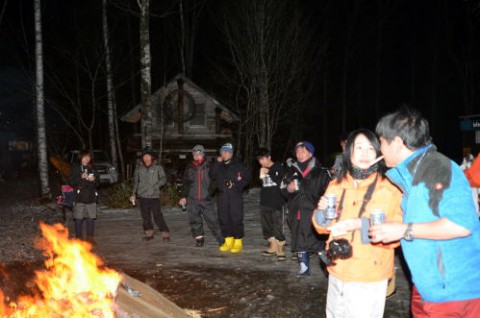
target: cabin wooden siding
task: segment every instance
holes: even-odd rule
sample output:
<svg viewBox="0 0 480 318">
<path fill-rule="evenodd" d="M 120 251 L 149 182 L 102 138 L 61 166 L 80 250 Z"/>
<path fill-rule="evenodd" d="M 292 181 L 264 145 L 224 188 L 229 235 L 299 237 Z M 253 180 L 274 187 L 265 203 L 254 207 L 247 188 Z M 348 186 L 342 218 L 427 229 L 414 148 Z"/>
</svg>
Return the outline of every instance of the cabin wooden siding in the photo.
<svg viewBox="0 0 480 318">
<path fill-rule="evenodd" d="M 202 116 L 205 116 L 204 125 L 192 125 L 190 120 L 184 122 L 184 134 L 178 134 L 178 126 L 176 122 L 165 123 L 164 139 L 175 139 L 182 136 L 185 137 L 192 136 L 196 139 L 215 139 L 219 137 L 232 137 L 232 129 L 227 128 L 226 125 L 222 125 L 226 127 L 217 127 L 217 125 L 221 125 L 221 121 L 218 116 L 227 124 L 231 124 L 237 121 L 236 115 L 227 111 L 213 98 L 189 80 L 184 80 L 183 88 L 186 95 L 190 95 L 197 109 L 194 119 L 201 115 L 198 113 L 199 107 L 204 107 Z M 153 94 L 151 99 L 152 111 L 152 135 L 158 138 L 160 135 L 160 124 L 161 116 L 160 112 L 167 96 L 171 93 L 178 90 L 177 80 L 180 76 L 177 76 L 165 86 L 161 88 Z M 188 112 L 187 101 L 185 97 L 185 102 L 184 111 Z"/>
<path fill-rule="evenodd" d="M 201 144 L 205 146 L 206 152 L 216 152 L 221 145 L 226 142 L 232 142 L 233 136 L 239 121 L 238 115 L 220 103 L 213 97 L 187 78 L 179 74 L 173 78 L 170 82 L 153 93 L 150 98 L 152 114 L 152 126 L 151 130 L 154 146 L 158 147 L 157 142 L 160 138 L 161 109 L 169 95 L 174 94 L 178 94 L 178 80 L 183 81 L 184 99 L 184 107 L 188 110 L 188 101 L 191 100 L 196 105 L 197 111 L 195 117 L 183 122 L 183 133 L 180 135 L 178 124 L 174 121 L 166 122 L 163 138 L 163 153 L 181 153 L 190 152 L 192 147 L 196 144 Z M 122 121 L 134 124 L 139 124 L 141 120 L 141 113 L 142 105 L 138 104 L 126 114 L 121 117 Z M 127 143 L 127 149 L 130 151 L 139 151 L 141 148 L 141 134 L 138 132 L 129 137 Z M 199 115 L 198 108 L 203 106 L 203 111 L 205 118 L 203 125 L 194 124 Z M 177 101 L 179 95 L 175 95 Z"/>
</svg>

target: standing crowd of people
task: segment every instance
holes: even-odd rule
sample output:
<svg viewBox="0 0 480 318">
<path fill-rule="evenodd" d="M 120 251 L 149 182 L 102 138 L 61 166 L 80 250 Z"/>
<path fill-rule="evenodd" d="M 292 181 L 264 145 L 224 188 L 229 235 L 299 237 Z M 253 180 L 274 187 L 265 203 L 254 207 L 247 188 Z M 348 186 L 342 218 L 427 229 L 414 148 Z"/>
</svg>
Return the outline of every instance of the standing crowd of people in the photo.
<svg viewBox="0 0 480 318">
<path fill-rule="evenodd" d="M 332 168 L 324 167 L 315 156 L 315 147 L 308 141 L 298 142 L 294 148 L 295 158 L 284 163 L 274 160 L 269 149 L 261 148 L 254 154 L 259 166 L 261 230 L 268 247 L 260 254 L 284 262 L 288 236 L 292 258 L 298 261 L 298 277 L 309 276 L 313 268 L 309 259 L 313 256 L 319 260 L 319 268 L 328 279 L 326 317 L 383 317 L 389 281 L 394 277 L 395 249 L 401 247 L 412 281 L 411 311 L 414 317 L 480 317 L 480 272 L 475 269 L 480 263 L 480 227 L 477 196 L 473 195 L 471 187 L 480 187 L 480 155 L 464 171 L 454 162 L 437 151 L 431 139 L 428 122 L 417 110 L 403 107 L 379 119 L 375 131 L 359 129 L 339 138 L 343 152 L 338 155 Z M 204 221 L 213 234 L 220 252 L 239 253 L 243 250 L 244 224 L 243 193 L 252 180 L 247 168 L 234 154 L 233 144 L 227 143 L 220 147 L 217 159 L 208 160 L 203 145 L 193 146 L 191 159 L 184 172 L 182 193 L 178 204 L 187 211 L 192 237 L 196 247 L 203 247 L 205 240 Z M 139 202 L 146 241 L 154 238 L 154 222 L 158 228 L 164 241 L 170 241 L 170 232 L 160 208 L 160 189 L 166 182 L 165 172 L 152 149 L 148 147 L 142 150 L 142 158 L 135 171 L 133 191 L 130 201 Z M 75 194 L 74 218 L 77 238 L 82 238 L 82 220 L 87 219 L 87 239 L 93 241 L 93 221 L 96 217 L 96 202 L 98 174 L 89 167 L 91 159 L 88 153 L 81 152 L 79 165 L 73 169 L 70 178 Z M 286 223 L 290 233 L 283 231 Z"/>
</svg>

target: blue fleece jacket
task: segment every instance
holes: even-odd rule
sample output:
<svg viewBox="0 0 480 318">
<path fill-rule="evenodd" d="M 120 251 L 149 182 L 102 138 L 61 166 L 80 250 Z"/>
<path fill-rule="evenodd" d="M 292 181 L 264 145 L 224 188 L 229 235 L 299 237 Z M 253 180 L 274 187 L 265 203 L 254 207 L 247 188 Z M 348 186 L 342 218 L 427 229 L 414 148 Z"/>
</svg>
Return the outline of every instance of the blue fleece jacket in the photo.
<svg viewBox="0 0 480 318">
<path fill-rule="evenodd" d="M 445 218 L 467 229 L 471 234 L 466 237 L 447 240 L 437 240 L 415 239 L 411 241 L 401 240 L 402 249 L 412 275 L 413 282 L 424 300 L 431 302 L 459 301 L 480 298 L 480 225 L 471 194 L 471 189 L 463 173 L 457 164 L 436 151 L 435 146 L 431 145 L 417 150 L 396 167 L 391 169 L 387 173 L 388 178 L 403 190 L 402 206 L 404 223 L 413 223 L 432 222 L 441 218 Z"/>
</svg>

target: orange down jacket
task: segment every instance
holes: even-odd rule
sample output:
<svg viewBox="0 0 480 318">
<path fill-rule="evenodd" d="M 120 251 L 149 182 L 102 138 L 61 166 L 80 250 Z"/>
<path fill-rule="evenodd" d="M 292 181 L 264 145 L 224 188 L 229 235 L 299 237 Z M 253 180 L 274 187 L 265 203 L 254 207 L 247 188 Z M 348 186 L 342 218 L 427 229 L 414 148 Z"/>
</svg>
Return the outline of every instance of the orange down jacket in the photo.
<svg viewBox="0 0 480 318">
<path fill-rule="evenodd" d="M 471 187 L 480 187 L 480 154 L 479 154 L 472 163 L 471 167 L 466 170 L 465 169 L 465 174 L 469 182 Z"/>
<path fill-rule="evenodd" d="M 350 241 L 352 246 L 353 254 L 351 258 L 343 260 L 341 259 L 336 260 L 336 265 L 327 267 L 330 274 L 343 281 L 348 282 L 375 282 L 390 278 L 393 274 L 394 262 L 394 248 L 399 246 L 399 242 L 388 244 L 380 244 L 362 243 L 360 230 L 355 230 L 352 241 L 352 232 L 334 238 L 344 238 Z M 358 218 L 364 196 L 369 186 L 375 179 L 378 174 L 374 173 L 364 180 L 355 182 L 349 173 L 339 184 L 336 179 L 331 181 L 325 193 L 335 193 L 337 198 L 337 209 L 343 191 L 345 190 L 345 194 L 343 204 L 343 210 L 340 215 L 340 220 L 345 220 L 351 218 Z M 371 198 L 366 205 L 362 217 L 366 218 L 370 218 L 370 211 L 380 209 L 384 211 L 386 215 L 386 221 L 402 222 L 402 214 L 400 204 L 402 197 L 401 191 L 386 178 L 379 177 Z M 313 224 L 318 233 L 328 233 L 327 228 L 319 226 L 312 217 Z M 330 235 L 328 242 L 332 241 L 332 236 Z"/>
</svg>

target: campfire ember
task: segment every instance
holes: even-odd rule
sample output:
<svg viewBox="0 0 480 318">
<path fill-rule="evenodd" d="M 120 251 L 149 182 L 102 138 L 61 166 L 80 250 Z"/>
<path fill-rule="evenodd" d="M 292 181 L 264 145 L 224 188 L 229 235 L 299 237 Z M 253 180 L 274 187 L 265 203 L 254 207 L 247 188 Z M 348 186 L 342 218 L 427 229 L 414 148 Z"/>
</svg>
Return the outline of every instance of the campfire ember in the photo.
<svg viewBox="0 0 480 318">
<path fill-rule="evenodd" d="M 69 239 L 68 231 L 62 224 L 48 225 L 41 222 L 40 226 L 43 237 L 37 240 L 37 247 L 41 249 L 47 258 L 44 269 L 35 272 L 34 284 L 36 288 L 31 291 L 34 296 L 23 296 L 15 301 L 6 301 L 7 298 L 0 289 L 0 317 L 115 317 L 114 300 L 122 275 L 114 270 L 104 267 L 102 261 L 96 255 L 91 252 L 91 245 L 84 241 Z"/>
</svg>

